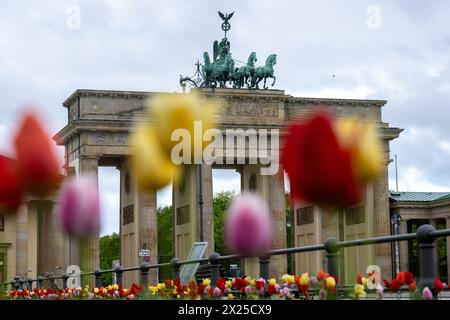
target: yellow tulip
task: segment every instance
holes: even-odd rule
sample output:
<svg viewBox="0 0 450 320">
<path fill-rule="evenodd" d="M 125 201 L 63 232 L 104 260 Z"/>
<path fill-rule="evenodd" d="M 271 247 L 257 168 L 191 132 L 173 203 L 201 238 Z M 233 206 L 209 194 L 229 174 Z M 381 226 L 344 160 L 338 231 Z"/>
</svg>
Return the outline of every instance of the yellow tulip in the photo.
<svg viewBox="0 0 450 320">
<path fill-rule="evenodd" d="M 281 278 L 282 282 L 285 283 L 289 283 L 289 281 L 290 275 L 288 274 L 284 274 Z"/>
<path fill-rule="evenodd" d="M 103 294 L 107 294 L 108 290 L 107 288 L 103 288 L 102 292 Z"/>
<path fill-rule="evenodd" d="M 209 142 L 205 143 L 201 138 L 200 146 L 194 138 L 194 132 L 200 134 L 200 137 L 203 138 L 203 133 L 208 129 L 216 127 L 214 117 L 218 110 L 218 104 L 196 93 L 188 94 L 160 94 L 152 97 L 147 100 L 147 107 L 160 141 L 163 147 L 170 154 L 173 148 L 179 141 L 172 141 L 172 133 L 177 129 L 186 129 L 190 134 L 192 155 L 194 155 L 195 146 L 201 149 Z M 203 129 L 199 132 L 194 131 L 194 121 L 200 121 Z"/>
<path fill-rule="evenodd" d="M 120 287 L 116 284 L 114 284 L 113 287 L 114 290 L 118 290 L 119 288 Z"/>
<path fill-rule="evenodd" d="M 203 279 L 203 284 L 205 287 L 210 285 L 210 281 L 211 283 L 210 279 Z"/>
<path fill-rule="evenodd" d="M 160 290 L 161 291 L 165 289 L 165 284 L 161 283 L 158 283 L 157 287 L 159 291 Z"/>
<path fill-rule="evenodd" d="M 368 285 L 368 279 L 364 277 L 361 279 L 361 281 L 363 286 L 367 287 Z"/>
<path fill-rule="evenodd" d="M 334 277 L 330 277 L 332 276 L 326 278 L 326 284 L 327 288 L 331 288 L 330 289 L 335 287 L 336 285 L 336 283 Z"/>
<path fill-rule="evenodd" d="M 226 281 L 226 285 L 228 288 L 232 288 L 232 281 Z"/>
<path fill-rule="evenodd" d="M 366 295 L 366 293 L 364 289 L 364 286 L 360 284 L 356 284 L 354 288 L 355 296 L 358 297 L 365 297 Z"/>
<path fill-rule="evenodd" d="M 376 133 L 376 129 L 372 123 L 362 122 L 354 118 L 342 118 L 337 121 L 336 129 L 338 138 L 342 146 L 349 151 L 352 157 L 353 168 L 358 179 L 362 181 L 369 181 L 375 179 L 381 174 L 383 166 L 382 159 L 382 147 L 381 142 Z"/>
<path fill-rule="evenodd" d="M 171 161 L 170 154 L 165 154 L 163 150 L 155 130 L 152 127 L 140 126 L 133 135 L 132 142 L 133 140 L 131 162 L 131 167 L 137 182 L 141 190 L 157 190 L 169 184 L 173 179 L 176 181 L 180 173 L 180 167 L 177 166 Z"/>
<path fill-rule="evenodd" d="M 95 294 L 98 294 L 99 290 L 98 288 L 95 288 L 94 291 Z"/>
<path fill-rule="evenodd" d="M 300 278 L 300 284 L 303 285 L 308 285 L 309 283 L 309 274 L 306 272 L 302 274 Z"/>
<path fill-rule="evenodd" d="M 228 300 L 233 300 L 234 298 L 234 297 L 231 293 L 229 294 L 228 295 Z"/>
<path fill-rule="evenodd" d="M 273 278 L 269 280 L 269 285 L 275 285 L 276 283 L 276 279 Z"/>
</svg>

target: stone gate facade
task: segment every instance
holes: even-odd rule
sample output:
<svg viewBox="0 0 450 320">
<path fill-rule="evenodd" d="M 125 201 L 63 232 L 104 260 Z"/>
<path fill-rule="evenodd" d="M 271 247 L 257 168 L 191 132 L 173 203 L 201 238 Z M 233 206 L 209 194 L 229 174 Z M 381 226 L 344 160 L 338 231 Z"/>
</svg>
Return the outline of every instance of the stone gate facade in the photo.
<svg viewBox="0 0 450 320">
<path fill-rule="evenodd" d="M 343 240 L 390 234 L 388 181 L 389 141 L 398 137 L 401 130 L 390 126 L 382 121 L 381 110 L 387 101 L 379 100 L 330 99 L 293 97 L 280 90 L 200 89 L 204 95 L 213 96 L 221 102 L 223 107 L 218 118 L 222 131 L 228 128 L 279 129 L 282 137 L 286 123 L 298 116 L 306 116 L 321 107 L 339 115 L 356 115 L 364 121 L 376 122 L 384 147 L 385 169 L 381 178 L 368 186 L 364 203 L 345 212 L 325 212 L 320 209 L 301 203 L 294 204 L 293 237 L 295 246 L 319 243 L 331 235 Z M 156 193 L 143 193 L 138 191 L 130 171 L 127 159 L 130 152 L 130 133 L 135 122 L 145 120 L 144 102 L 147 97 L 151 97 L 153 93 L 103 90 L 76 90 L 63 104 L 68 114 L 68 123 L 56 136 L 58 143 L 65 146 L 67 170 L 69 174 L 97 174 L 99 166 L 116 166 L 120 171 L 120 208 L 121 262 L 123 266 L 139 265 L 138 248 L 151 249 L 151 263 L 157 262 Z M 185 180 L 178 185 L 173 184 L 173 223 L 174 257 L 185 258 L 192 243 L 200 240 L 200 235 L 209 243 L 207 255 L 214 249 L 212 174 L 212 168 L 234 168 L 241 173 L 241 190 L 254 190 L 259 193 L 268 201 L 275 223 L 274 248 L 286 247 L 286 225 L 285 190 L 282 178 L 276 175 L 270 176 L 260 175 L 261 162 L 251 162 L 248 155 L 244 163 L 185 166 Z M 389 245 L 379 245 L 367 250 L 363 248 L 344 249 L 345 278 L 350 278 L 354 272 L 363 272 L 369 263 L 381 265 L 383 274 L 390 274 L 391 256 Z M 315 272 L 324 265 L 323 253 L 304 253 L 295 255 L 296 272 L 304 271 Z M 286 256 L 278 256 L 271 261 L 271 274 L 279 277 L 288 270 Z M 91 266 L 84 266 L 93 270 L 99 266 L 99 254 L 98 237 L 90 241 Z M 77 252 L 78 244 L 72 240 L 70 244 L 70 263 L 83 265 Z M 246 274 L 257 275 L 256 264 L 250 260 L 243 263 Z M 203 199 L 203 224 L 200 225 L 198 193 L 201 182 Z M 124 277 L 126 282 L 135 281 L 138 273 Z M 149 281 L 156 281 L 156 273 L 151 273 Z M 202 180 L 198 181 L 198 170 L 202 170 Z"/>
</svg>

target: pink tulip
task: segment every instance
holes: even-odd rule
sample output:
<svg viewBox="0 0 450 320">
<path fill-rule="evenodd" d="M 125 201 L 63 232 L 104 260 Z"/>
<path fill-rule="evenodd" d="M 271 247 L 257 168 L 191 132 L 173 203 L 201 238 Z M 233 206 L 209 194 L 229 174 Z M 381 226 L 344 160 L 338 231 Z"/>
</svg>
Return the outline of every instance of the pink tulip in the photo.
<svg viewBox="0 0 450 320">
<path fill-rule="evenodd" d="M 423 289 L 422 296 L 424 300 L 431 300 L 433 299 L 433 295 L 431 291 L 428 287 L 426 287 Z"/>
<path fill-rule="evenodd" d="M 245 294 L 247 295 L 251 294 L 252 290 L 252 289 L 248 284 L 244 289 Z"/>
<path fill-rule="evenodd" d="M 269 209 L 264 200 L 255 194 L 246 194 L 236 197 L 232 202 L 228 212 L 228 216 L 225 227 L 226 241 L 229 249 L 233 252 L 248 256 L 255 255 L 262 255 L 268 251 L 271 247 L 273 239 L 272 221 L 270 215 Z"/>
<path fill-rule="evenodd" d="M 88 176 L 83 176 L 79 178 L 69 178 L 65 183 L 62 188 L 59 198 L 58 217 L 63 228 L 67 233 L 78 236 L 83 236 L 94 235 L 98 233 L 100 229 L 100 210 L 98 189 L 96 180 L 92 177 Z"/>
<path fill-rule="evenodd" d="M 217 298 L 222 296 L 222 291 L 217 287 L 213 289 L 215 290 L 213 292 L 214 297 L 215 297 Z"/>
</svg>

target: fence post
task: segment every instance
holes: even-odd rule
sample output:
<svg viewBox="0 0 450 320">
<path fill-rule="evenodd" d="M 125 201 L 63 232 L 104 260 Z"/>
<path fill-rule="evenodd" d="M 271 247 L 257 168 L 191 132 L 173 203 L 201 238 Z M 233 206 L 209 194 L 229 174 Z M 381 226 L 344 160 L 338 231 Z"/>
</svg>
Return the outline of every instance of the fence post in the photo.
<svg viewBox="0 0 450 320">
<path fill-rule="evenodd" d="M 102 275 L 101 271 L 103 271 L 99 268 L 98 268 L 94 271 L 95 281 L 95 287 L 100 288 L 102 285 L 102 278 L 101 280 Z"/>
<path fill-rule="evenodd" d="M 141 283 L 141 284 L 144 288 L 144 290 L 147 290 L 149 282 L 148 277 L 149 270 L 150 268 L 148 263 L 144 262 L 140 265 Z"/>
<path fill-rule="evenodd" d="M 33 290 L 32 289 L 32 287 L 33 279 L 29 278 L 27 281 L 27 286 L 29 291 Z"/>
<path fill-rule="evenodd" d="M 14 286 L 15 290 L 19 290 L 19 277 L 15 276 L 14 279 Z"/>
<path fill-rule="evenodd" d="M 220 254 L 216 252 L 214 252 L 209 256 L 209 260 L 211 271 L 211 286 L 215 288 L 220 277 L 220 264 L 218 260 L 218 259 L 220 256 Z"/>
<path fill-rule="evenodd" d="M 122 277 L 123 271 L 121 266 L 119 265 L 115 267 L 114 271 L 116 275 L 116 281 L 117 285 L 122 286 L 123 280 L 122 282 Z"/>
<path fill-rule="evenodd" d="M 42 289 L 43 288 L 43 284 L 44 280 L 42 276 L 38 276 L 37 279 L 37 287 L 38 289 Z"/>
<path fill-rule="evenodd" d="M 259 257 L 259 264 L 260 274 L 260 278 L 267 280 L 269 279 L 269 271 L 270 259 L 270 255 L 265 256 Z"/>
<path fill-rule="evenodd" d="M 172 280 L 178 279 L 180 275 L 180 263 L 179 265 L 180 260 L 177 258 L 173 258 L 170 263 L 171 263 L 172 267 Z"/>
<path fill-rule="evenodd" d="M 20 290 L 24 290 L 23 283 L 24 285 L 24 280 L 23 279 L 19 279 L 19 288 Z"/>
<path fill-rule="evenodd" d="M 336 278 L 337 280 L 336 286 L 337 298 L 339 298 L 344 295 L 344 290 L 341 283 L 340 278 L 340 270 L 339 266 L 340 250 L 338 243 L 339 242 L 336 238 L 332 237 L 326 240 L 324 244 L 324 248 L 326 252 L 327 262 L 327 272 L 332 276 Z"/>
<path fill-rule="evenodd" d="M 427 224 L 419 227 L 416 233 L 418 243 L 419 251 L 419 285 L 422 289 L 425 287 L 429 287 L 434 293 L 434 281 L 436 277 L 435 270 L 435 264 L 437 258 L 435 254 L 435 238 L 429 235 L 430 233 L 436 230 L 432 225 Z"/>
<path fill-rule="evenodd" d="M 70 276 L 71 275 L 67 273 L 63 273 L 62 275 L 63 289 L 67 289 L 68 287 L 68 280 Z"/>
</svg>

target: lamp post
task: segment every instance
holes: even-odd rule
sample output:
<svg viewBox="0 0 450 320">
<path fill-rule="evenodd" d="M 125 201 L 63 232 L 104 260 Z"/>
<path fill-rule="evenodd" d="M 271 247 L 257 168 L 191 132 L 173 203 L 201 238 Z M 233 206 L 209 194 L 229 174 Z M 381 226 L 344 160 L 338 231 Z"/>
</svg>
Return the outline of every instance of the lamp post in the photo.
<svg viewBox="0 0 450 320">
<path fill-rule="evenodd" d="M 393 242 L 393 246 L 394 266 L 395 276 L 400 272 L 400 266 L 399 249 L 399 245 L 398 241 L 394 241 L 396 242 Z M 398 235 L 399 233 L 399 225 L 401 224 L 402 220 L 400 215 L 396 213 L 394 213 L 391 217 L 391 223 L 392 227 L 393 235 Z"/>
</svg>

